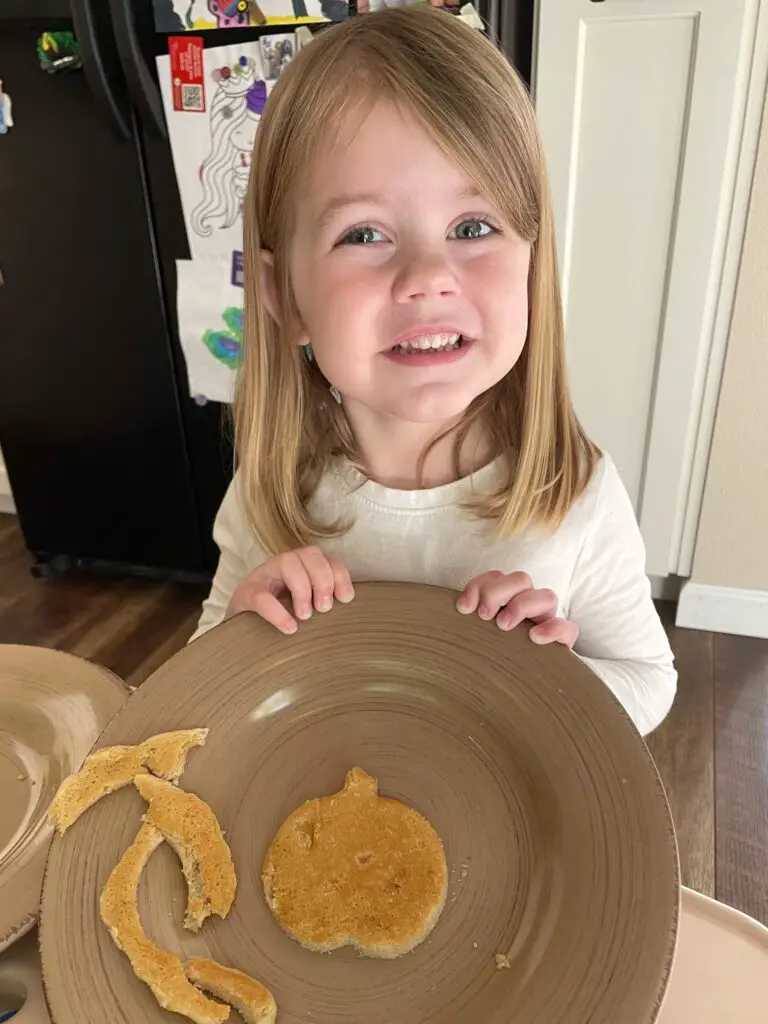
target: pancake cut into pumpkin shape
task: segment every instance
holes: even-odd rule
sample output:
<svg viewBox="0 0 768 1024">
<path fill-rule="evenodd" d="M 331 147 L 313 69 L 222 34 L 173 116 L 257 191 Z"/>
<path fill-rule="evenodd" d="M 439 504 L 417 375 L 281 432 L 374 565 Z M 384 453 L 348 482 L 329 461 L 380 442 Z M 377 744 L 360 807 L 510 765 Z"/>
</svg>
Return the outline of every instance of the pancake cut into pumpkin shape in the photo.
<svg viewBox="0 0 768 1024">
<path fill-rule="evenodd" d="M 327 952 L 350 944 L 366 956 L 391 959 L 409 952 L 427 937 L 436 924 L 445 904 L 448 874 L 442 841 L 428 820 L 401 801 L 379 796 L 377 781 L 358 767 L 349 770 L 342 791 L 310 800 L 289 815 L 277 833 L 266 855 L 262 875 L 266 901 L 283 930 L 308 949 Z"/>
</svg>

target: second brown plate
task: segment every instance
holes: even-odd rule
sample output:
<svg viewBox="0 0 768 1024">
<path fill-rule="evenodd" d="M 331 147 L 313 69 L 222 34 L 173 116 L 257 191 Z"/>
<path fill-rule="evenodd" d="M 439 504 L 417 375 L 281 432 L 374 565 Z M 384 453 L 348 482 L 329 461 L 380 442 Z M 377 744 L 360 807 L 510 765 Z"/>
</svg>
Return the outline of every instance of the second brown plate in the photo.
<svg viewBox="0 0 768 1024">
<path fill-rule="evenodd" d="M 206 955 L 264 980 L 277 998 L 279 1024 L 459 1024 L 648 1024 L 656 1019 L 671 967 L 679 903 L 677 855 L 670 815 L 658 776 L 640 736 L 604 685 L 566 649 L 534 646 L 523 629 L 512 633 L 454 611 L 455 593 L 422 587 L 372 583 L 359 587 L 356 601 L 302 625 L 297 635 L 287 639 L 254 617 L 240 616 L 201 638 L 150 677 L 106 730 L 98 745 L 135 742 L 159 731 L 199 726 L 211 729 L 206 747 L 192 753 L 181 784 L 211 803 L 231 844 L 239 882 L 235 905 L 227 920 L 207 922 L 198 937 L 181 929 L 186 891 L 175 854 L 164 846 L 152 857 L 141 884 L 140 909 L 146 930 L 156 943 L 183 956 Z M 426 815 L 444 840 L 450 873 L 448 903 L 432 935 L 412 953 L 396 961 L 366 960 L 347 949 L 326 956 L 305 951 L 280 930 L 264 902 L 259 869 L 270 841 L 283 818 L 303 800 L 338 789 L 353 764 L 378 777 L 382 794 L 402 799 Z M 52 845 L 43 893 L 41 944 L 47 998 L 56 1024 L 176 1022 L 181 1018 L 161 1010 L 115 947 L 98 917 L 98 894 L 115 863 L 136 834 L 144 805 L 135 792 L 125 790 L 101 802 Z"/>
</svg>

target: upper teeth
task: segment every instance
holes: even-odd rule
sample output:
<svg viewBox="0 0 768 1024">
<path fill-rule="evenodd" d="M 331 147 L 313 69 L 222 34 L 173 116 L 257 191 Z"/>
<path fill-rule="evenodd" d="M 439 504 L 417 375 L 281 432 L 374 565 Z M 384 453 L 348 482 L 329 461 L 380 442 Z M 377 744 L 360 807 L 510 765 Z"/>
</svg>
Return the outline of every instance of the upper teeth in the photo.
<svg viewBox="0 0 768 1024">
<path fill-rule="evenodd" d="M 441 333 L 432 335 L 424 335 L 412 338 L 399 344 L 394 346 L 395 350 L 407 352 L 417 350 L 441 350 L 458 347 L 461 335 L 457 333 Z"/>
</svg>

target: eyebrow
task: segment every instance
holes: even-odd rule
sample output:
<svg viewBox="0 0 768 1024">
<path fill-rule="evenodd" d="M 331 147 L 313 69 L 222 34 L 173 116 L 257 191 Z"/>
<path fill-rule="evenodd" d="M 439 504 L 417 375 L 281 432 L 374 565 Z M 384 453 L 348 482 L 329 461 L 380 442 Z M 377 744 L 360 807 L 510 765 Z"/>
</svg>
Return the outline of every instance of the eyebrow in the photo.
<svg viewBox="0 0 768 1024">
<path fill-rule="evenodd" d="M 324 228 L 337 212 L 346 208 L 359 205 L 384 205 L 387 197 L 382 193 L 351 193 L 333 197 L 322 207 L 317 222 L 318 228 Z M 456 194 L 455 198 L 460 200 L 484 198 L 482 194 L 476 187 L 473 186 Z"/>
<path fill-rule="evenodd" d="M 318 227 L 324 227 L 337 212 L 351 206 L 360 205 L 383 205 L 386 197 L 381 193 L 356 193 L 336 196 L 328 201 L 323 207 L 317 221 Z"/>
</svg>

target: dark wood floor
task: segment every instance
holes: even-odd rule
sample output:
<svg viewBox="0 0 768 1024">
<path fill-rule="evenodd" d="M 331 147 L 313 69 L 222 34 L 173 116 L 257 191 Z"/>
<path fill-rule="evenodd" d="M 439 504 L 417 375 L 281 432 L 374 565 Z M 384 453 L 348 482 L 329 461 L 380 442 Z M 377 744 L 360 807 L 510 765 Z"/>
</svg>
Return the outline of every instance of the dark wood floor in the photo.
<svg viewBox="0 0 768 1024">
<path fill-rule="evenodd" d="M 666 722 L 648 741 L 667 789 L 677 827 L 684 884 L 732 905 L 768 924 L 768 642 L 674 628 L 672 607 L 661 609 L 676 655 L 680 677 L 677 701 Z M 204 594 L 200 589 L 153 582 L 97 579 L 35 580 L 29 573 L 30 562 L 13 517 L 0 516 L 0 642 L 42 645 L 72 652 L 108 667 L 135 687 L 186 642 L 194 628 Z"/>
</svg>

